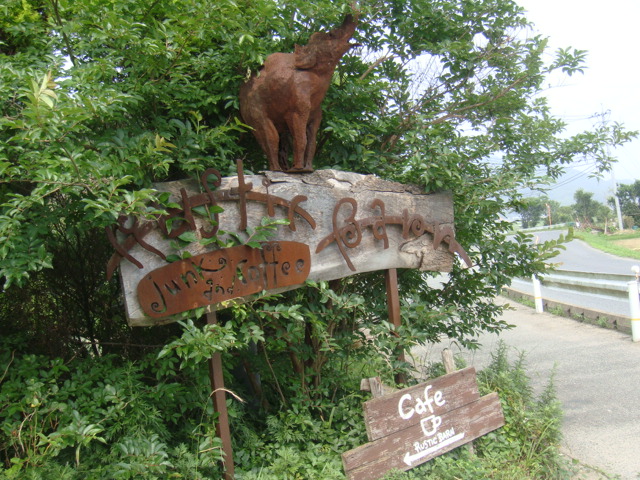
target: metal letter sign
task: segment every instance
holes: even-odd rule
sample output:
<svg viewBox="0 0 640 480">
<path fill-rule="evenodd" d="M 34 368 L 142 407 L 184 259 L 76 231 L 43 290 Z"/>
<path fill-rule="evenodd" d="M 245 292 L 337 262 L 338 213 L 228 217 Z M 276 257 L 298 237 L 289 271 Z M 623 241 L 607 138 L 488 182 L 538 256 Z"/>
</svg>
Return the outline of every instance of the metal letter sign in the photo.
<svg viewBox="0 0 640 480">
<path fill-rule="evenodd" d="M 116 251 L 107 265 L 108 277 L 119 267 L 123 288 L 127 318 L 131 326 L 154 325 L 173 321 L 172 316 L 199 307 L 209 307 L 208 320 L 215 323 L 215 306 L 229 300 L 246 298 L 264 291 L 280 292 L 299 287 L 307 280 L 328 281 L 364 272 L 387 270 L 388 275 L 398 267 L 435 271 L 450 271 L 456 255 L 471 267 L 470 259 L 455 238 L 453 226 L 453 202 L 449 193 L 427 194 L 414 186 L 385 181 L 373 176 L 331 170 L 295 175 L 273 172 L 245 177 L 240 160 L 236 177 L 223 178 L 215 169 L 205 170 L 199 182 L 185 181 L 158 184 L 156 189 L 170 193 L 172 207 L 152 221 L 123 216 L 105 232 Z M 398 408 L 407 425 L 420 416 L 419 429 L 428 437 L 438 439 L 436 443 L 416 447 L 415 451 L 408 451 L 403 460 L 408 465 L 422 463 L 436 450 L 443 452 L 472 436 L 457 420 L 447 420 L 445 414 L 422 417 L 423 412 L 450 400 L 437 391 L 431 402 L 428 397 L 411 406 L 412 397 L 401 397 Z M 226 457 L 225 479 L 233 479 L 234 471 L 220 357 L 217 353 L 211 360 L 212 388 L 220 418 L 217 428 Z M 249 238 L 263 223 L 265 218 L 285 218 L 288 225 L 281 227 L 272 241 L 222 248 L 209 247 L 220 243 L 229 244 L 229 239 Z M 390 309 L 394 322 L 399 323 L 397 284 L 389 281 Z M 174 242 L 185 237 L 192 241 L 182 250 L 177 252 Z M 347 452 L 345 463 L 358 464 L 360 454 Z M 379 468 L 371 462 L 356 471 Z M 349 473 L 350 478 L 375 478 L 365 476 Z M 177 255 L 182 259 L 171 263 L 167 260 Z M 444 433 L 439 429 L 451 424 Z"/>
<path fill-rule="evenodd" d="M 279 292 L 296 288 L 307 280 L 327 281 L 365 272 L 395 268 L 412 268 L 435 271 L 450 271 L 456 255 L 470 265 L 466 252 L 456 241 L 453 226 L 453 208 L 451 196 L 447 193 L 427 194 L 416 187 L 382 180 L 374 176 L 328 170 L 296 175 L 274 172 L 245 176 L 239 161 L 237 176 L 224 178 L 214 169 L 205 171 L 199 184 L 190 180 L 156 185 L 157 189 L 169 192 L 176 206 L 152 222 L 124 216 L 106 232 L 116 251 L 108 265 L 109 275 L 119 266 L 123 285 L 127 317 L 131 326 L 151 325 L 173 321 L 171 316 L 197 307 L 211 306 L 230 299 L 242 299 L 265 290 Z M 241 245 L 215 250 L 205 242 L 194 241 L 182 252 L 177 252 L 171 242 L 189 232 L 197 240 L 227 235 L 232 232 L 238 237 L 248 237 L 247 231 L 260 226 L 264 218 L 287 219 L 288 225 L 281 226 L 273 240 L 256 249 Z M 178 254 L 185 259 L 169 264 L 166 258 Z"/>
<path fill-rule="evenodd" d="M 238 297 L 242 297 L 268 290 L 305 283 L 310 269 L 310 253 L 307 245 L 295 242 L 263 242 L 261 248 L 252 248 L 244 245 L 212 251 L 170 264 L 153 271 L 140 281 L 137 288 L 138 300 L 144 313 L 150 317 L 161 318 L 188 310 L 213 304 Z"/>
</svg>

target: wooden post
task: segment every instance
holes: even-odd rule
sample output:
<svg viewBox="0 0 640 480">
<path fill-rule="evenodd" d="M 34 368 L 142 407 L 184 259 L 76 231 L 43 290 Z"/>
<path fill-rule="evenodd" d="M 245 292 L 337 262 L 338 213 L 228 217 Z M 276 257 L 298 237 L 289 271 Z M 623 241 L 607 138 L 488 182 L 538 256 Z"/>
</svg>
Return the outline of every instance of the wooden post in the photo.
<svg viewBox="0 0 640 480">
<path fill-rule="evenodd" d="M 445 347 L 441 354 L 444 367 L 447 374 L 456 371 L 455 362 L 453 354 L 451 350 Z"/>
<path fill-rule="evenodd" d="M 391 387 L 383 384 L 380 377 L 369 377 L 371 378 L 362 379 L 360 389 L 362 391 L 367 391 L 371 392 L 373 398 L 377 398 L 396 391 L 395 387 Z"/>
<path fill-rule="evenodd" d="M 452 373 L 456 371 L 455 362 L 454 356 L 451 350 L 445 347 L 441 354 L 444 367 L 447 374 Z M 474 447 L 473 442 L 466 443 L 466 447 L 471 454 L 475 454 L 475 450 Z"/>
<path fill-rule="evenodd" d="M 226 402 L 226 397 L 223 374 L 221 353 L 215 353 L 209 361 L 209 369 L 211 384 L 214 410 L 218 412 L 218 420 L 216 426 L 216 433 L 222 442 L 224 457 L 223 465 L 224 471 L 224 480 L 233 480 L 235 477 L 233 455 L 230 432 L 230 428 Z M 216 311 L 207 313 L 207 324 L 212 325 L 217 324 Z"/>
<path fill-rule="evenodd" d="M 397 328 L 401 326 L 401 321 L 399 295 L 397 276 L 397 270 L 395 268 L 385 270 L 385 280 L 387 297 L 388 311 L 388 315 L 391 323 Z M 406 384 L 406 377 L 403 373 L 398 373 L 395 378 L 396 384 Z M 401 362 L 406 362 L 404 352 L 401 350 L 397 352 L 397 359 Z"/>
</svg>

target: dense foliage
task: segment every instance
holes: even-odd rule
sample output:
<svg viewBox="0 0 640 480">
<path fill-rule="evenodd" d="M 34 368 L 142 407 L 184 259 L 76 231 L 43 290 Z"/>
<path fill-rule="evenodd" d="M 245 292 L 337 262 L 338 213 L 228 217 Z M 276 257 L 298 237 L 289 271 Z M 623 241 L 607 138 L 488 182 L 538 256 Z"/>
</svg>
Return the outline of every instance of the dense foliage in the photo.
<svg viewBox="0 0 640 480">
<path fill-rule="evenodd" d="M 570 75 L 581 72 L 584 52 L 566 48 L 549 58 L 544 37 L 527 35 L 525 13 L 511 0 L 362 0 L 356 40 L 363 46 L 341 59 L 326 100 L 314 166 L 377 174 L 384 178 L 418 184 L 429 191 L 452 190 L 455 206 L 457 239 L 472 257 L 476 268 L 464 270 L 458 263 L 445 281 L 427 284 L 417 271 L 400 272 L 404 325 L 395 332 L 387 322 L 383 278 L 375 273 L 330 285 L 317 285 L 221 312 L 219 328 L 200 328 L 199 320 L 133 331 L 126 326 L 117 281 L 106 281 L 103 272 L 111 251 L 103 232 L 122 212 L 149 216 L 154 182 L 194 176 L 211 166 L 231 175 L 236 157 L 244 159 L 246 170 L 257 171 L 266 166 L 265 158 L 238 116 L 238 87 L 271 51 L 291 51 L 295 43 L 304 44 L 312 32 L 336 26 L 353 7 L 348 1 L 204 0 L 6 0 L 0 6 L 0 284 L 0 330 L 21 342 L 13 360 L 4 360 L 3 388 L 21 375 L 34 391 L 50 386 L 34 363 L 43 366 L 43 354 L 53 357 L 63 385 L 93 368 L 122 369 L 140 389 L 138 400 L 181 413 L 194 422 L 141 430 L 140 440 L 106 430 L 119 414 L 118 379 L 91 383 L 94 399 L 102 417 L 82 411 L 64 392 L 58 379 L 44 394 L 52 403 L 30 401 L 15 409 L 2 403 L 4 463 L 17 469 L 46 449 L 82 467 L 84 446 L 105 440 L 104 455 L 154 455 L 182 448 L 185 463 L 198 448 L 185 439 L 189 428 L 204 440 L 211 434 L 197 422 L 193 399 L 180 404 L 163 393 L 150 400 L 152 389 L 184 389 L 183 378 L 154 381 L 147 353 L 163 346 L 161 360 L 175 354 L 185 365 L 223 350 L 231 388 L 256 406 L 246 432 L 268 431 L 267 414 L 295 423 L 305 414 L 328 424 L 357 390 L 356 376 L 379 373 L 388 378 L 407 366 L 393 360 L 393 352 L 446 336 L 471 344 L 476 332 L 506 328 L 492 299 L 512 277 L 539 272 L 554 243 L 531 249 L 522 233 L 510 237 L 510 226 L 501 215 L 522 203 L 521 189 L 556 176 L 575 156 L 591 156 L 604 171 L 611 166 L 606 147 L 622 144 L 634 136 L 617 123 L 563 138 L 564 123 L 551 116 L 541 92 L 548 74 L 558 70 Z M 242 453 L 251 434 L 236 438 Z M 44 433 L 24 441 L 26 430 Z M 288 448 L 286 435 L 278 447 Z"/>
<path fill-rule="evenodd" d="M 237 88 L 271 51 L 291 51 L 295 43 L 305 43 L 310 33 L 336 25 L 352 6 L 344 2 L 217 1 L 213 2 L 65 1 L 10 0 L 1 7 L 5 14 L 0 29 L 2 67 L 0 83 L 0 278 L 15 301 L 4 298 L 2 307 L 17 312 L 9 327 L 30 325 L 36 335 L 41 322 L 66 334 L 63 347 L 76 337 L 110 342 L 125 336 L 113 285 L 107 285 L 98 273 L 109 254 L 99 231 L 123 212 L 145 214 L 153 182 L 194 175 L 209 167 L 232 173 L 234 159 L 242 156 L 248 169 L 264 169 L 265 158 L 238 118 Z M 385 178 L 416 183 L 428 189 L 454 191 L 457 236 L 478 267 L 473 272 L 456 269 L 444 289 L 425 291 L 410 271 L 404 275 L 404 285 L 418 285 L 416 293 L 432 311 L 455 305 L 459 319 L 434 332 L 462 337 L 476 329 L 496 328 L 496 309 L 488 299 L 516 274 L 528 275 L 542 266 L 522 237 L 507 238 L 508 226 L 499 215 L 521 203 L 519 188 L 535 185 L 543 176 L 555 177 L 576 155 L 593 157 L 602 170 L 611 166 L 603 146 L 623 143 L 631 137 L 618 123 L 568 138 L 560 138 L 564 124 L 551 116 L 540 92 L 549 73 L 560 69 L 570 75 L 581 71 L 584 51 L 565 49 L 545 63 L 545 38 L 525 35 L 527 23 L 521 9 L 510 0 L 480 1 L 363 1 L 356 40 L 364 46 L 343 58 L 325 102 L 325 116 L 318 141 L 317 166 L 377 174 Z M 38 318 L 29 299 L 47 304 Z M 61 311 L 73 302 L 74 312 Z"/>
<path fill-rule="evenodd" d="M 213 423 L 205 420 L 211 417 L 207 392 L 208 377 L 206 371 L 187 367 L 176 373 L 175 358 L 158 363 L 152 355 L 139 362 L 123 362 L 111 355 L 89 359 L 76 358 L 71 360 L 22 353 L 18 341 L 4 337 L 1 343 L 0 361 L 6 368 L 0 380 L 0 453 L 4 468 L 0 468 L 0 477 L 5 479 L 22 478 L 109 478 L 116 479 L 145 478 L 165 478 L 169 472 L 193 472 L 192 478 L 214 478 L 219 468 L 220 450 Z"/>
<path fill-rule="evenodd" d="M 155 479 L 174 478 L 207 479 L 220 478 L 220 443 L 215 434 L 207 391 L 206 365 L 192 360 L 178 368 L 178 356 L 174 353 L 148 356 L 143 361 L 123 363 L 114 356 L 70 360 L 18 353 L 16 342 L 5 339 L 0 343 L 0 361 L 9 367 L 0 380 L 0 400 L 5 407 L 0 410 L 0 454 L 5 464 L 0 477 L 6 479 Z M 523 356 L 510 363 L 506 347 L 502 344 L 493 355 L 493 361 L 478 377 L 481 394 L 498 391 L 508 425 L 474 442 L 475 455 L 461 448 L 405 474 L 390 473 L 388 478 L 494 479 L 560 478 L 567 466 L 558 454 L 561 414 L 551 380 L 538 399 L 533 395 Z M 297 403 L 288 409 L 266 414 L 257 430 L 250 406 L 237 401 L 230 404 L 237 446 L 235 452 L 236 478 L 246 480 L 343 479 L 341 453 L 367 441 L 360 403 L 366 399 L 357 389 L 358 377 L 348 374 L 342 381 L 355 389 L 352 394 L 325 401 L 328 407 L 323 416 Z M 442 365 L 433 365 L 428 373 L 433 376 L 443 374 Z"/>
</svg>

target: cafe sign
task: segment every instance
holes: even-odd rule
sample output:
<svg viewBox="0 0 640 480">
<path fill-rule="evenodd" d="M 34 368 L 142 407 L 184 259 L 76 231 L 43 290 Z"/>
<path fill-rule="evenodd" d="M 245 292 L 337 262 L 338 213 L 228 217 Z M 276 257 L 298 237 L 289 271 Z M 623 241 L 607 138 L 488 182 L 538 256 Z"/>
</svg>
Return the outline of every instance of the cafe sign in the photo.
<svg viewBox="0 0 640 480">
<path fill-rule="evenodd" d="M 370 442 L 343 454 L 343 464 L 348 480 L 374 480 L 380 478 L 393 469 L 406 471 L 505 425 L 504 418 L 499 398 L 496 392 L 480 397 L 478 389 L 475 369 L 470 367 L 442 376 L 430 381 L 370 400 L 364 403 L 365 424 Z"/>
</svg>

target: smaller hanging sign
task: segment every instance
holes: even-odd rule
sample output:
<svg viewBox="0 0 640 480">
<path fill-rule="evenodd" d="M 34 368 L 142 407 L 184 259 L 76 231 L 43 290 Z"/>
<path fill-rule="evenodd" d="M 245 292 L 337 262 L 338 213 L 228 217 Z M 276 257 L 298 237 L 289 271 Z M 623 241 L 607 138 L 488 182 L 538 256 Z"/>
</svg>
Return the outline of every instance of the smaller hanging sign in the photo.
<svg viewBox="0 0 640 480">
<path fill-rule="evenodd" d="M 381 478 L 392 469 L 406 471 L 490 432 L 504 425 L 504 419 L 498 394 L 493 393 L 480 397 L 477 385 L 475 368 L 469 367 L 416 386 L 411 387 L 365 402 L 364 406 L 365 422 L 370 442 L 342 454 L 344 468 L 349 480 L 372 480 Z"/>
<path fill-rule="evenodd" d="M 140 281 L 137 287 L 138 300 L 144 313 L 153 318 L 159 318 L 235 298 L 255 294 L 261 291 L 302 284 L 307 279 L 310 269 L 310 253 L 308 245 L 290 241 L 262 242 L 260 248 L 252 248 L 245 245 L 241 245 L 208 252 L 172 263 L 152 271 Z"/>
</svg>

